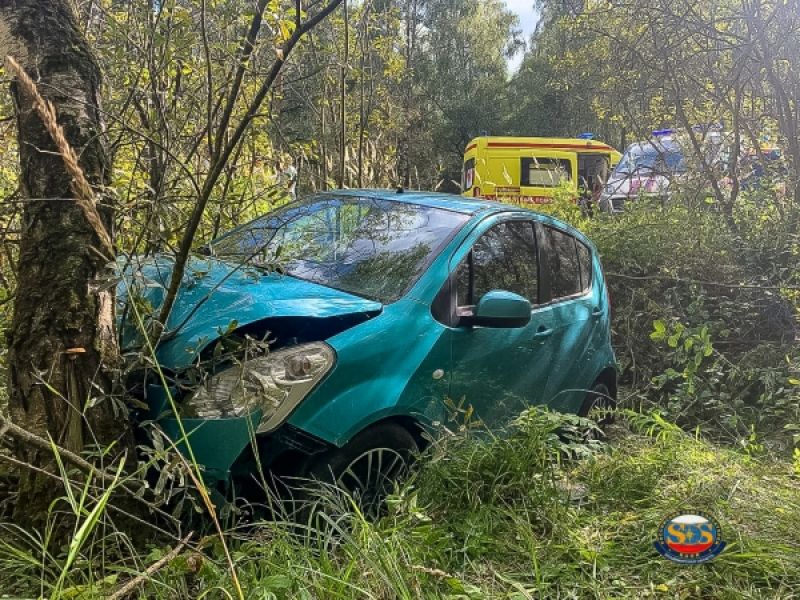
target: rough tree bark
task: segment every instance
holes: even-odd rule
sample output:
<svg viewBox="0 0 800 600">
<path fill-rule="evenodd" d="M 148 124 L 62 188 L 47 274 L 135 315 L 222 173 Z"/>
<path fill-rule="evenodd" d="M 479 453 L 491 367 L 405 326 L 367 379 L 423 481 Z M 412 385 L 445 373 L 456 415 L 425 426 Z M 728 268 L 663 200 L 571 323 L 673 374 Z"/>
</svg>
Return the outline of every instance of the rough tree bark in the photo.
<svg viewBox="0 0 800 600">
<path fill-rule="evenodd" d="M 73 198 L 69 173 L 39 115 L 32 109 L 32 97 L 15 82 L 10 86 L 17 113 L 21 193 L 25 198 L 15 306 L 9 334 L 9 407 L 12 420 L 24 428 L 76 452 L 96 444 L 106 446 L 116 441 L 120 450 L 130 447 L 130 431 L 125 417 L 116 413 L 110 399 L 94 403 L 111 385 L 110 369 L 117 365 L 118 355 L 114 331 L 113 292 L 97 288 L 108 262 L 97 251 L 98 237 Z M 0 56 L 12 55 L 37 84 L 40 93 L 53 104 L 66 137 L 79 156 L 82 169 L 93 187 L 108 183 L 109 161 L 99 95 L 101 79 L 100 69 L 80 29 L 70 0 L 0 0 Z M 30 471 L 22 473 L 14 521 L 23 526 L 42 526 L 51 500 L 64 492 L 53 485 L 52 479 Z M 36 448 L 20 446 L 17 453 L 23 461 L 53 471 L 53 455 Z M 111 228 L 110 210 L 99 207 L 108 232 Z"/>
</svg>

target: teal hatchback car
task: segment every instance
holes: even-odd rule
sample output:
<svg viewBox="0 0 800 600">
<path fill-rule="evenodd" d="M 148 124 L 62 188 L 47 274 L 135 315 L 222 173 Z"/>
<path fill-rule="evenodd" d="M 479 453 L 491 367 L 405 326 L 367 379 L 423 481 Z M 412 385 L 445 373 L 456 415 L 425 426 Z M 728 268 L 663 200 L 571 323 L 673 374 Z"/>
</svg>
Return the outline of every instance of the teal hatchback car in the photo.
<svg viewBox="0 0 800 600">
<path fill-rule="evenodd" d="M 433 193 L 350 190 L 322 193 L 282 207 L 211 242 L 191 259 L 177 300 L 155 353 L 160 370 L 140 373 L 135 390 L 150 409 L 141 418 L 153 420 L 185 451 L 188 442 L 207 479 L 223 491 L 232 482 L 246 482 L 264 470 L 280 475 L 331 477 L 350 491 L 374 495 L 405 468 L 414 452 L 424 444 L 423 431 L 448 422 L 453 403 L 468 407 L 487 428 L 500 428 L 530 405 L 544 405 L 560 411 L 585 414 L 598 403 L 612 403 L 616 393 L 615 360 L 610 340 L 609 301 L 597 251 L 581 233 L 553 218 L 514 206 Z M 159 307 L 171 272 L 172 259 L 157 256 L 129 267 L 121 288 L 123 345 L 134 349 L 141 341 L 131 305 Z"/>
</svg>

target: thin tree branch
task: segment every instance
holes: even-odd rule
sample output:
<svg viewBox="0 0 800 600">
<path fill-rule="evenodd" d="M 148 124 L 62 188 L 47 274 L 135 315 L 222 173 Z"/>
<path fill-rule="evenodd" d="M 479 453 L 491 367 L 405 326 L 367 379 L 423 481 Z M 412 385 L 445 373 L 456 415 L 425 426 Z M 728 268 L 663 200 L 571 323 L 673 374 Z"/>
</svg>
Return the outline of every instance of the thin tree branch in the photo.
<svg viewBox="0 0 800 600">
<path fill-rule="evenodd" d="M 342 0 L 331 0 L 317 14 L 295 29 L 291 36 L 277 52 L 277 56 L 258 91 L 251 102 L 245 114 L 220 153 L 215 159 L 205 181 L 200 195 L 188 222 L 179 247 L 166 296 L 160 311 L 158 319 L 163 328 L 166 324 L 182 280 L 185 268 L 194 240 L 195 236 L 212 193 L 221 174 L 230 157 L 241 141 L 275 81 L 292 50 L 304 35 L 311 30 L 337 8 Z"/>
<path fill-rule="evenodd" d="M 124 484 L 119 484 L 119 478 L 115 475 L 96 466 L 78 455 L 20 427 L 12 422 L 6 417 L 0 414 L 0 443 L 7 434 L 30 446 L 48 453 L 53 452 L 55 448 L 61 458 L 88 474 L 95 474 L 105 483 L 118 485 L 119 488 L 138 501 L 144 504 L 150 509 L 175 522 L 175 518 L 158 508 L 150 502 L 140 496 L 137 491 Z"/>
<path fill-rule="evenodd" d="M 225 137 L 235 105 L 238 99 L 243 79 L 251 56 L 255 48 L 255 44 L 263 21 L 263 14 L 268 4 L 267 0 L 259 0 L 256 10 L 247 33 L 240 49 L 234 79 L 230 87 L 229 91 L 217 131 L 213 146 L 212 161 L 216 160 L 222 149 Z"/>
</svg>

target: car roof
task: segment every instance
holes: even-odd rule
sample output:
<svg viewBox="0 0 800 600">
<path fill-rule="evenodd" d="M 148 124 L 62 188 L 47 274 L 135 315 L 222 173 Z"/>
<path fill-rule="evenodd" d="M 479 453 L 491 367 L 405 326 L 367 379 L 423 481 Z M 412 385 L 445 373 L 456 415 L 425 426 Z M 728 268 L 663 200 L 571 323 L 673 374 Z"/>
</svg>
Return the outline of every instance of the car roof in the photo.
<svg viewBox="0 0 800 600">
<path fill-rule="evenodd" d="M 394 201 L 447 210 L 463 214 L 474 215 L 478 213 L 520 211 L 531 213 L 535 212 L 525 208 L 482 199 L 476 199 L 454 194 L 423 191 L 375 189 L 349 189 L 347 190 L 334 190 L 324 193 L 339 196 L 355 196 Z"/>
</svg>

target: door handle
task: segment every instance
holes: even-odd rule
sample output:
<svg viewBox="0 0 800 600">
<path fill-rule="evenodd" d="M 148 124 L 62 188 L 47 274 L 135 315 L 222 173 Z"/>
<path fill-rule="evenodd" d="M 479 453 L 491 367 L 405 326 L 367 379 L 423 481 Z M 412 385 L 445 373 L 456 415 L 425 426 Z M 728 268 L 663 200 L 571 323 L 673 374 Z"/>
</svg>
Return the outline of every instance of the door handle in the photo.
<svg viewBox="0 0 800 600">
<path fill-rule="evenodd" d="M 537 330 L 533 337 L 537 339 L 545 338 L 549 336 L 553 333 L 553 329 L 542 325 Z"/>
</svg>

